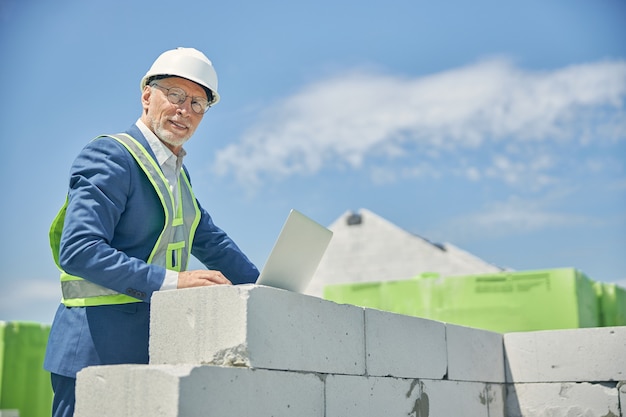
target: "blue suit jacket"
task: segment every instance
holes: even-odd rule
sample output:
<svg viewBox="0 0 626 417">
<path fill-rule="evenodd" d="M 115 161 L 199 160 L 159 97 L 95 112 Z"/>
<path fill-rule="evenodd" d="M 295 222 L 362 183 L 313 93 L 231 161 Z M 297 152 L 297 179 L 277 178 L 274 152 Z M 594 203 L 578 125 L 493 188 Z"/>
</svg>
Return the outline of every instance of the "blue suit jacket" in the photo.
<svg viewBox="0 0 626 417">
<path fill-rule="evenodd" d="M 119 292 L 142 298 L 142 302 L 120 305 L 69 308 L 61 304 L 55 316 L 49 338 L 44 365 L 48 371 L 72 378 L 85 366 L 128 363 L 148 363 L 149 312 L 151 295 L 161 287 L 165 276 L 165 268 L 146 263 L 164 224 L 163 208 L 152 186 L 131 155 L 119 142 L 110 138 L 102 138 L 91 142 L 81 151 L 71 167 L 67 211 L 61 239 L 59 259 L 62 268 L 69 274 L 81 277 Z M 192 254 L 209 269 L 219 270 L 235 284 L 254 282 L 259 274 L 257 269 L 223 230 L 216 226 L 207 212 L 201 207 L 201 219 L 193 241 Z M 156 160 L 146 140 L 134 124 L 127 132 L 144 146 Z"/>
</svg>

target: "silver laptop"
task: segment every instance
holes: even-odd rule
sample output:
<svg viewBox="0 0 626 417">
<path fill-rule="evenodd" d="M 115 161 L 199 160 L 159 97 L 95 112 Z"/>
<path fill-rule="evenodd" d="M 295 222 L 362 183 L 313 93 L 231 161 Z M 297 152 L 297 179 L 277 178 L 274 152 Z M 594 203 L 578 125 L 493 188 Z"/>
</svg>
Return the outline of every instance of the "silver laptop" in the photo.
<svg viewBox="0 0 626 417">
<path fill-rule="evenodd" d="M 257 285 L 264 285 L 301 293 L 306 289 L 326 250 L 333 234 L 330 230 L 319 224 L 293 208 L 284 224 L 276 242 L 256 282 Z"/>
</svg>

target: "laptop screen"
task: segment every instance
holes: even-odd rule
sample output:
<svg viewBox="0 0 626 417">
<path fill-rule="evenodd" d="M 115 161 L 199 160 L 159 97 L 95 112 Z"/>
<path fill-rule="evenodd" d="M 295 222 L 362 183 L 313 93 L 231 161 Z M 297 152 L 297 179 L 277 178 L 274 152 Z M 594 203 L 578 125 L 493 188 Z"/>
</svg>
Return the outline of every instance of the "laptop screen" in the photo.
<svg viewBox="0 0 626 417">
<path fill-rule="evenodd" d="M 332 231 L 314 221 L 298 211 L 292 209 L 264 266 L 255 284 L 274 287 L 301 293 L 305 290 L 313 276 L 330 242 L 332 235 Z"/>
</svg>

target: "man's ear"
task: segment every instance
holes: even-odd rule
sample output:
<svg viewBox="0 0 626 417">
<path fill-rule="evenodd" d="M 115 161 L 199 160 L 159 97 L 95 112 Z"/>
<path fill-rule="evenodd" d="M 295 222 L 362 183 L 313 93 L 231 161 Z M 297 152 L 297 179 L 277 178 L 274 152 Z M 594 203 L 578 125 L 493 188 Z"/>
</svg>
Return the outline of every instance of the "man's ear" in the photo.
<svg viewBox="0 0 626 417">
<path fill-rule="evenodd" d="M 142 106 L 145 110 L 147 109 L 150 103 L 151 93 L 152 93 L 152 89 L 151 87 L 146 85 L 143 91 L 141 96 Z"/>
</svg>

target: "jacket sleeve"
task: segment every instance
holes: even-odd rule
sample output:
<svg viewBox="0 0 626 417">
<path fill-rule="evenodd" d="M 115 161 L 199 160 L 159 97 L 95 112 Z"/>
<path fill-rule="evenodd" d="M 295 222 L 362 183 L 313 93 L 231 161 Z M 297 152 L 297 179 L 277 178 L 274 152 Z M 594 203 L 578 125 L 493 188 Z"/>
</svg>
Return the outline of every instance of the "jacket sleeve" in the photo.
<svg viewBox="0 0 626 417">
<path fill-rule="evenodd" d="M 165 275 L 165 268 L 145 262 L 156 240 L 154 234 L 144 233 L 146 226 L 137 219 L 137 230 L 119 231 L 123 237 L 119 237 L 118 228 L 122 216 L 128 216 L 127 211 L 141 212 L 141 208 L 128 208 L 129 198 L 135 187 L 134 181 L 143 181 L 132 157 L 117 141 L 105 137 L 90 142 L 77 157 L 71 168 L 67 210 L 62 233 L 59 251 L 59 262 L 64 271 L 124 294 L 128 294 L 148 303 L 153 291 L 159 290 Z"/>
</svg>

